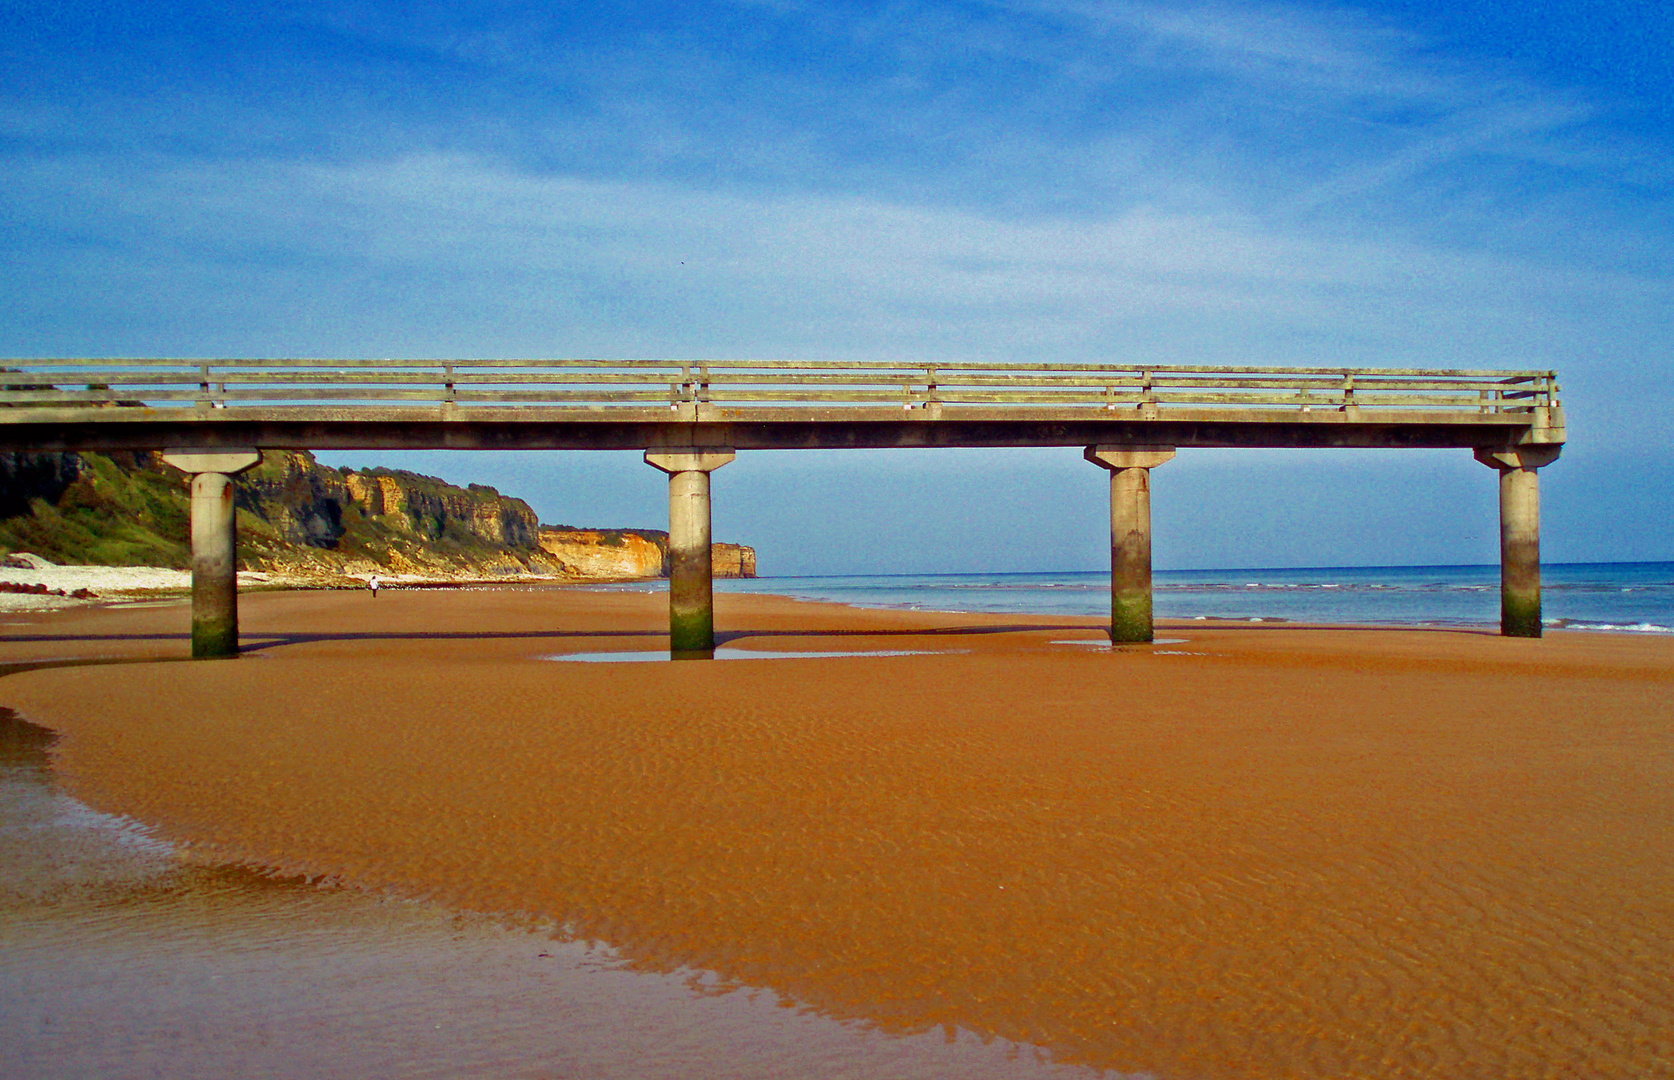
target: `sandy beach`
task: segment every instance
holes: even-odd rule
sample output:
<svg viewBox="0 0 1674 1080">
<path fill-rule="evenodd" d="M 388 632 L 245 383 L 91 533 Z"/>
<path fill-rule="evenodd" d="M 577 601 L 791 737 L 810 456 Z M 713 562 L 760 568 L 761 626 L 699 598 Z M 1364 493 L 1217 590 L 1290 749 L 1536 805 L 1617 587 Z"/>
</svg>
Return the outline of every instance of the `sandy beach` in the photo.
<svg viewBox="0 0 1674 1080">
<path fill-rule="evenodd" d="M 692 663 L 579 663 L 555 655 L 658 649 L 666 611 L 658 594 L 536 587 L 442 591 L 260 593 L 244 598 L 244 659 L 185 663 L 188 608 L 181 601 L 7 615 L 0 662 L 29 665 L 108 657 L 133 663 L 20 670 L 0 681 L 0 703 L 61 734 L 53 767 L 66 789 L 95 808 L 147 822 L 198 860 L 242 864 L 554 925 L 570 937 L 606 942 L 646 970 L 704 969 L 740 986 L 769 988 L 822 1013 L 904 1032 L 944 1026 L 1044 1047 L 1056 1060 L 1161 1077 L 1674 1077 L 1674 640 L 1578 632 L 1517 641 L 1479 632 L 1164 624 L 1157 646 L 1110 650 L 1092 619 L 857 610 L 763 596 L 720 595 L 716 618 L 729 648 L 770 652 L 910 653 Z"/>
</svg>

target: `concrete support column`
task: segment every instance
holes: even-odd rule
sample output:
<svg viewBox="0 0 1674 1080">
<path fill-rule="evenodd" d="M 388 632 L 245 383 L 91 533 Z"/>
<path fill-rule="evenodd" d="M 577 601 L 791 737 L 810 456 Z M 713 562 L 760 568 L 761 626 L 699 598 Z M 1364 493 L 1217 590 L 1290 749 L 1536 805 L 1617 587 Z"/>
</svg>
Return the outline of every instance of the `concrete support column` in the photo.
<svg viewBox="0 0 1674 1080">
<path fill-rule="evenodd" d="M 647 450 L 644 461 L 669 475 L 670 511 L 669 544 L 670 576 L 670 650 L 672 659 L 712 659 L 714 652 L 712 540 L 711 535 L 710 473 L 735 459 L 731 448 L 695 448 L 677 451 Z"/>
<path fill-rule="evenodd" d="M 1554 445 L 1539 445 L 1507 451 L 1485 448 L 1474 451 L 1478 461 L 1500 472 L 1501 626 L 1502 636 L 1538 638 L 1543 634 L 1539 545 L 1539 495 L 1537 470 L 1557 459 L 1562 447 Z"/>
<path fill-rule="evenodd" d="M 1153 623 L 1151 530 L 1149 470 L 1174 458 L 1174 447 L 1099 446 L 1087 447 L 1085 458 L 1111 472 L 1111 567 L 1112 571 L 1111 636 L 1113 643 L 1151 642 L 1154 637 Z"/>
<path fill-rule="evenodd" d="M 194 659 L 232 657 L 238 654 L 237 584 L 236 579 L 236 534 L 232 476 L 261 462 L 260 452 L 254 449 L 204 451 L 173 449 L 164 452 L 164 462 L 191 474 L 192 596 L 192 655 Z"/>
</svg>

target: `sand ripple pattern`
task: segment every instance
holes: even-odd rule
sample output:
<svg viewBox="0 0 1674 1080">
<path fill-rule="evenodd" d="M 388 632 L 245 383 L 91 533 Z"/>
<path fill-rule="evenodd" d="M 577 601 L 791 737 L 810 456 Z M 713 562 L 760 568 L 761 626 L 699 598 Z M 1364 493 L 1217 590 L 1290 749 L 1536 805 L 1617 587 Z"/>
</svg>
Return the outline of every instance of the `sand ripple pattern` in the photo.
<svg viewBox="0 0 1674 1080">
<path fill-rule="evenodd" d="M 829 1014 L 907 1032 L 948 1024 L 1048 1048 L 1057 1060 L 1164 1077 L 1674 1077 L 1674 698 L 1665 670 L 1603 670 L 1535 681 L 1528 666 L 1330 658 L 1306 662 L 1216 644 L 1222 656 L 1074 655 L 1043 648 L 944 656 L 689 665 L 362 662 L 330 658 L 106 669 L 92 686 L 85 673 L 33 672 L 6 680 L 6 703 L 71 733 L 58 762 L 77 796 L 156 823 L 206 853 L 490 911 L 555 918 L 577 938 L 606 940 L 645 969 L 709 968 L 727 984 L 770 987 Z"/>
</svg>

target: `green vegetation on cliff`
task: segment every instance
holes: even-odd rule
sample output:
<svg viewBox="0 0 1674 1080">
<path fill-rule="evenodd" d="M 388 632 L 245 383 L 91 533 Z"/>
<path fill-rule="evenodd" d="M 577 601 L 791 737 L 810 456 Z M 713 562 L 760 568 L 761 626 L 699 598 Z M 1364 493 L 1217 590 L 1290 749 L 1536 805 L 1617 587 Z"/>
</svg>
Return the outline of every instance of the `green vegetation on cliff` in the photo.
<svg viewBox="0 0 1674 1080">
<path fill-rule="evenodd" d="M 296 575 L 363 575 L 371 572 L 500 577 L 527 574 L 601 578 L 653 577 L 666 572 L 667 535 L 657 530 L 591 530 L 542 526 L 530 505 L 481 484 L 462 488 L 434 477 L 388 469 L 338 469 L 321 465 L 307 452 L 267 451 L 261 464 L 237 477 L 235 491 L 240 568 Z M 188 567 L 190 560 L 189 477 L 164 463 L 159 453 L 138 452 L 109 454 L 0 454 L 0 553 L 29 551 L 59 564 Z M 717 544 L 717 576 L 754 576 L 754 550 L 736 545 Z"/>
<path fill-rule="evenodd" d="M 325 468 L 306 452 L 269 452 L 261 465 L 239 476 L 236 491 L 240 566 L 252 569 L 354 573 L 378 569 L 397 572 L 550 573 L 556 569 L 537 546 L 538 520 L 529 505 L 477 484 L 463 489 L 432 477 L 385 469 L 360 471 Z M 188 566 L 190 550 L 188 478 L 152 453 L 88 454 L 0 454 L 0 549 L 31 552 L 65 564 Z"/>
<path fill-rule="evenodd" d="M 0 546 L 9 551 L 31 551 L 59 563 L 93 565 L 152 565 L 184 568 L 189 563 L 189 507 L 182 477 L 148 466 L 153 455 L 137 454 L 0 454 Z"/>
</svg>

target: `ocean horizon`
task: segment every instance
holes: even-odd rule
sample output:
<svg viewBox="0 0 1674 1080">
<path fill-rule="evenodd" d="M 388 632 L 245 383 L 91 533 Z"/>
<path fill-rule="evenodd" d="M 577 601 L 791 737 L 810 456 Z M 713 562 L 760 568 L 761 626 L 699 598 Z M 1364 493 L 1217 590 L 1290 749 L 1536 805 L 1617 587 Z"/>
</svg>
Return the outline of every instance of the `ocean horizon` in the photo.
<svg viewBox="0 0 1674 1080">
<path fill-rule="evenodd" d="M 1158 618 L 1393 625 L 1497 626 L 1499 618 L 1499 564 L 1446 564 L 1442 565 L 1172 569 L 1154 573 L 1155 612 Z M 1109 571 L 777 576 L 715 581 L 718 592 L 771 593 L 862 607 L 920 610 L 1106 616 L 1109 609 Z M 1674 635 L 1674 561 L 1543 564 L 1543 622 L 1553 628 Z"/>
</svg>

